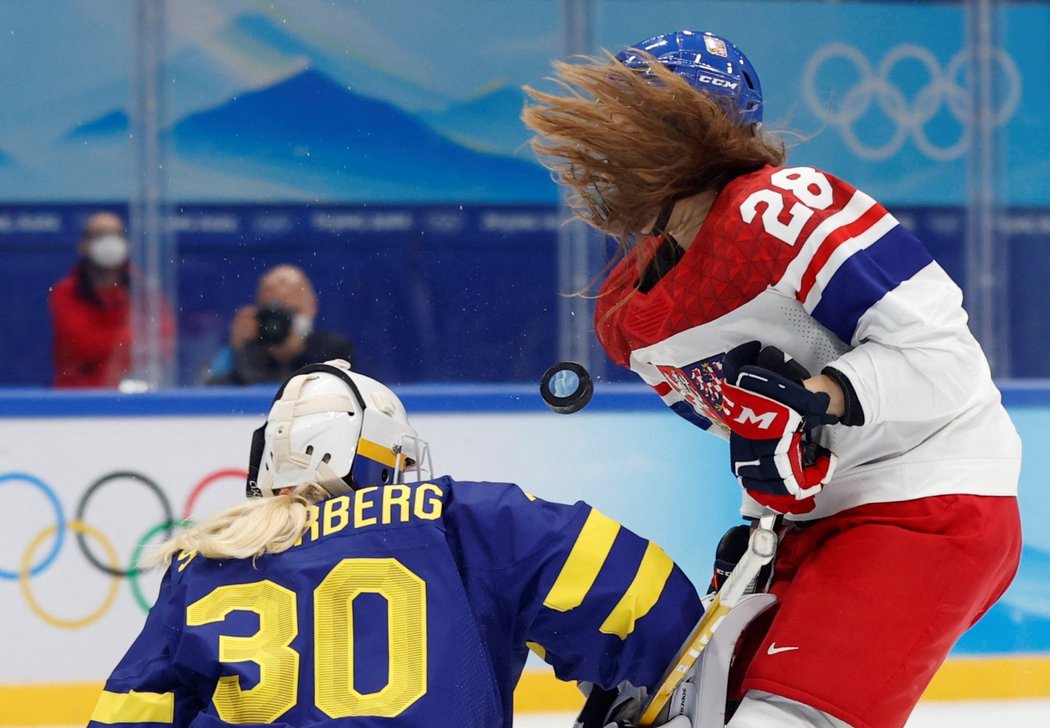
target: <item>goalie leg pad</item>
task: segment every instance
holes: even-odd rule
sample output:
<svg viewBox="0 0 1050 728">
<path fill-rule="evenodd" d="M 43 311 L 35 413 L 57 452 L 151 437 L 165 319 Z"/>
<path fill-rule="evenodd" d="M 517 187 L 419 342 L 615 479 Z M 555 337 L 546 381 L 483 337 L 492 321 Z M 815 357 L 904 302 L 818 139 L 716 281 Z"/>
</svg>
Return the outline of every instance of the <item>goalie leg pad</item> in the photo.
<svg viewBox="0 0 1050 728">
<path fill-rule="evenodd" d="M 787 698 L 762 691 L 753 690 L 748 692 L 727 728 L 767 728 L 774 725 L 780 728 L 850 728 L 850 724 L 815 708 Z"/>
<path fill-rule="evenodd" d="M 776 598 L 773 594 L 760 593 L 745 596 L 728 612 L 712 635 L 711 640 L 699 658 L 692 681 L 696 686 L 696 704 L 693 721 L 693 728 L 724 728 L 725 722 L 729 671 L 737 642 L 742 633 L 753 620 L 775 604 Z"/>
</svg>

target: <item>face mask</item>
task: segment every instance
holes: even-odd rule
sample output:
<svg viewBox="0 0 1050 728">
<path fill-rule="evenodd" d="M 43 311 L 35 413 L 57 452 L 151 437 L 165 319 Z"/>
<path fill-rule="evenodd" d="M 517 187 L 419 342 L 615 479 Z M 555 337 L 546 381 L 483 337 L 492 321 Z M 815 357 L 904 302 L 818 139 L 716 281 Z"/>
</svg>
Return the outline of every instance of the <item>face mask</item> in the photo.
<svg viewBox="0 0 1050 728">
<path fill-rule="evenodd" d="M 111 233 L 102 235 L 90 241 L 87 250 L 87 256 L 90 261 L 101 268 L 112 269 L 118 268 L 127 261 L 129 253 L 129 245 L 127 239 L 120 235 Z"/>
<path fill-rule="evenodd" d="M 313 319 L 304 315 L 297 315 L 293 317 L 292 326 L 295 333 L 305 338 L 311 334 L 313 329 Z"/>
</svg>

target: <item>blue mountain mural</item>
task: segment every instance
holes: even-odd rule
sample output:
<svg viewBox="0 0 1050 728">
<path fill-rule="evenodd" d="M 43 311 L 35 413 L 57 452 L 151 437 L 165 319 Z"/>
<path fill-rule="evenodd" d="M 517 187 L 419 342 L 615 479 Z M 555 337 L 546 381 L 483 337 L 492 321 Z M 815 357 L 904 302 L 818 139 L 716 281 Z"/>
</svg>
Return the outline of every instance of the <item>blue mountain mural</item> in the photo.
<svg viewBox="0 0 1050 728">
<path fill-rule="evenodd" d="M 476 97 L 435 112 L 420 112 L 420 116 L 428 125 L 455 140 L 472 148 L 531 159 L 531 152 L 526 144 L 531 135 L 519 117 L 525 101 L 525 95 L 519 87 L 501 86 Z"/>
<path fill-rule="evenodd" d="M 216 105 L 244 90 L 245 86 L 228 67 L 217 63 L 199 49 L 189 45 L 164 62 L 164 76 L 171 79 L 166 88 L 166 112 L 175 118 Z"/>
<path fill-rule="evenodd" d="M 228 173 L 250 177 L 280 178 L 316 195 L 364 201 L 391 199 L 425 202 L 441 201 L 552 202 L 557 194 L 545 170 L 535 163 L 474 151 L 446 139 L 412 115 L 387 102 L 356 94 L 317 70 L 309 69 L 267 88 L 239 95 L 220 105 L 183 118 L 171 130 L 177 155 L 201 166 L 221 169 Z"/>
<path fill-rule="evenodd" d="M 310 67 L 339 80 L 355 91 L 364 95 L 388 100 L 409 111 L 425 108 L 435 109 L 445 107 L 449 101 L 433 89 L 422 86 L 406 78 L 390 73 L 364 61 L 355 55 L 352 47 L 337 53 L 327 52 L 296 35 L 283 26 L 276 24 L 264 15 L 253 13 L 246 13 L 238 16 L 221 29 L 218 36 L 245 56 L 270 65 L 299 60 L 307 61 Z"/>
<path fill-rule="evenodd" d="M 130 127 L 129 117 L 124 110 L 118 109 L 109 112 L 100 117 L 81 123 L 68 132 L 63 139 L 67 141 L 72 141 L 86 139 L 94 139 L 126 135 Z"/>
<path fill-rule="evenodd" d="M 236 17 L 220 31 L 220 37 L 234 44 L 252 45 L 257 49 L 267 48 L 284 56 L 296 56 L 311 57 L 316 53 L 313 47 L 286 30 L 277 26 L 266 16 L 254 13 L 246 13 Z"/>
</svg>

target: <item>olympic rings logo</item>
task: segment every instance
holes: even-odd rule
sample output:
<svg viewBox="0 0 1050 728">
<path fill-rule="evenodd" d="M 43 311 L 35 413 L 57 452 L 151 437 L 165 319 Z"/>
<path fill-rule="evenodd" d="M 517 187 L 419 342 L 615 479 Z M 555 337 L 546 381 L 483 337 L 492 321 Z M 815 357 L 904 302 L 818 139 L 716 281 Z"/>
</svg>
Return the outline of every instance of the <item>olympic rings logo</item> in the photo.
<svg viewBox="0 0 1050 728">
<path fill-rule="evenodd" d="M 964 49 L 955 54 L 944 68 L 928 49 L 915 44 L 902 44 L 892 48 L 875 68 L 856 47 L 844 43 L 835 43 L 819 49 L 809 59 L 803 77 L 803 96 L 810 110 L 823 121 L 837 127 L 848 147 L 860 157 L 870 160 L 884 160 L 896 155 L 909 137 L 928 158 L 938 161 L 949 161 L 964 155 L 970 146 L 973 97 L 971 90 L 964 85 L 963 76 L 972 59 L 973 49 Z M 1002 48 L 996 48 L 995 59 L 1003 92 L 994 115 L 994 124 L 1001 127 L 1011 119 L 1020 104 L 1022 91 L 1021 74 L 1012 58 Z M 818 91 L 817 76 L 829 63 L 844 63 L 851 66 L 858 79 L 832 108 Z M 883 143 L 870 145 L 861 139 L 855 127 L 858 121 L 877 110 L 894 124 L 893 135 Z M 922 65 L 927 77 L 926 83 L 910 98 L 892 79 L 896 68 L 909 61 Z M 945 110 L 959 123 L 961 130 L 957 140 L 949 144 L 938 144 L 927 134 L 927 125 Z"/>
<path fill-rule="evenodd" d="M 24 472 L 11 472 L 0 474 L 0 488 L 11 483 L 26 484 L 43 493 L 54 512 L 55 523 L 43 529 L 32 538 L 21 556 L 19 568 L 14 570 L 0 568 L 0 581 L 18 581 L 24 599 L 33 613 L 52 626 L 68 629 L 82 628 L 98 620 L 108 611 L 117 598 L 121 580 L 128 580 L 134 600 L 147 613 L 151 606 L 141 590 L 139 562 L 146 545 L 161 533 L 170 538 L 174 529 L 190 523 L 193 511 L 202 493 L 218 481 L 234 478 L 243 482 L 248 475 L 244 469 L 222 469 L 207 474 L 193 486 L 183 505 L 180 518 L 176 518 L 170 500 L 162 488 L 149 477 L 135 471 L 119 471 L 108 473 L 90 484 L 78 501 L 73 519 L 68 519 L 55 489 L 38 477 Z M 45 609 L 33 591 L 32 580 L 53 565 L 69 538 L 69 532 L 74 533 L 80 552 L 91 566 L 108 577 L 109 586 L 101 605 L 87 615 L 77 618 L 59 617 Z M 136 543 L 126 569 L 122 564 L 112 541 L 100 530 L 86 521 L 88 506 L 101 490 L 118 481 L 132 481 L 146 488 L 160 503 L 164 518 L 144 532 Z M 90 538 L 102 552 L 102 558 L 89 546 Z M 51 545 L 46 550 L 42 547 L 50 537 Z"/>
</svg>

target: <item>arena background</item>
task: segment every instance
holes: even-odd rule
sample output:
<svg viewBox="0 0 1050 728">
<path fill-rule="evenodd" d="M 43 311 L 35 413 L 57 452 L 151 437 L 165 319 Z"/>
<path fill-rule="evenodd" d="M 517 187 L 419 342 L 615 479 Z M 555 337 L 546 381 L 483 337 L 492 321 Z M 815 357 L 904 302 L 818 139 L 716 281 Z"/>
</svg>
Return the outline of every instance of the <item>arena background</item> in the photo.
<svg viewBox="0 0 1050 728">
<path fill-rule="evenodd" d="M 0 113 L 0 380 L 0 650 L 0 725 L 82 724 L 107 673 L 136 633 L 157 587 L 157 576 L 109 577 L 91 560 L 128 570 L 141 540 L 171 517 L 207 514 L 239 498 L 248 439 L 270 400 L 268 390 L 191 387 L 223 341 L 234 309 L 251 299 L 259 273 L 278 262 L 303 265 L 321 294 L 319 326 L 342 331 L 358 345 L 360 368 L 398 387 L 434 449 L 437 469 L 464 478 L 513 480 L 543 498 L 587 501 L 660 541 L 696 581 L 705 581 L 716 538 L 736 520 L 736 492 L 721 444 L 676 419 L 595 351 L 587 301 L 559 295 L 584 286 L 599 269 L 608 244 L 566 221 L 553 184 L 531 156 L 521 121 L 522 83 L 544 86 L 551 59 L 612 49 L 673 28 L 715 29 L 743 46 L 761 73 L 769 126 L 792 130 L 793 162 L 826 168 L 885 202 L 964 288 L 973 327 L 986 348 L 1026 447 L 1022 481 L 1025 546 L 1021 572 L 1005 598 L 961 641 L 927 696 L 932 700 L 1050 699 L 1050 552 L 1047 438 L 1050 434 L 1050 315 L 1043 290 L 1050 273 L 1050 143 L 1043 120 L 1050 114 L 1050 5 L 1034 2 L 687 2 L 683 0 L 321 1 L 195 0 L 191 2 L 54 0 L 0 3 L 0 63 L 8 70 Z M 134 393 L 52 392 L 48 287 L 68 271 L 83 218 L 104 207 L 130 216 L 136 263 L 178 312 L 177 356 L 165 361 L 146 321 L 136 330 Z M 595 401 L 584 413 L 563 418 L 542 409 L 535 383 L 548 364 L 571 356 L 599 375 Z M 571 710 L 579 698 L 531 662 L 516 703 L 521 712 Z M 86 535 L 62 524 L 86 522 Z"/>
</svg>

